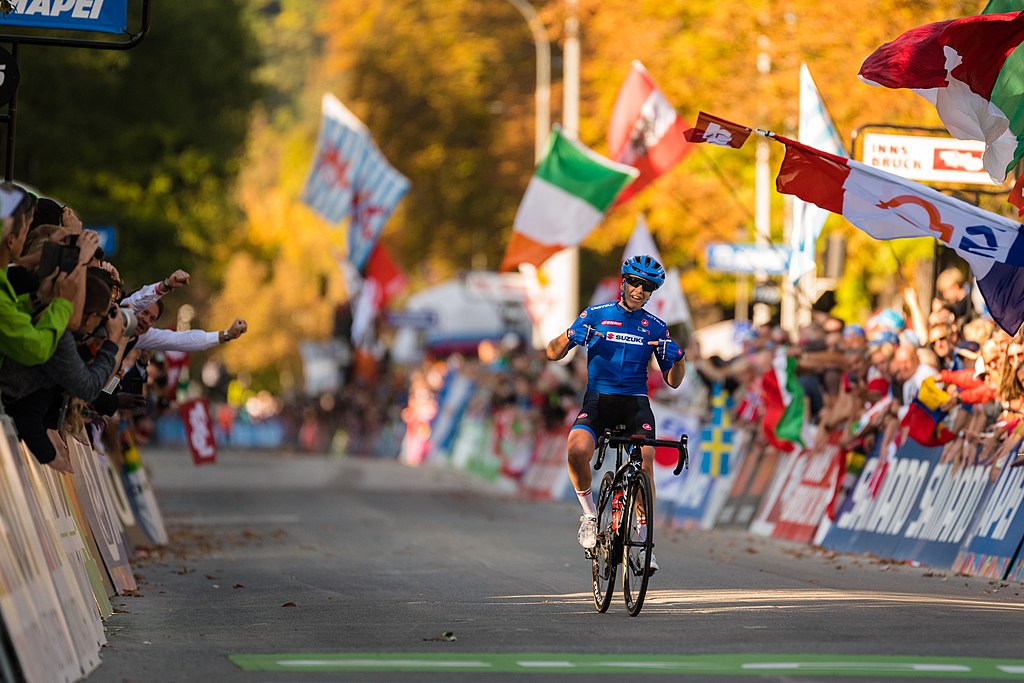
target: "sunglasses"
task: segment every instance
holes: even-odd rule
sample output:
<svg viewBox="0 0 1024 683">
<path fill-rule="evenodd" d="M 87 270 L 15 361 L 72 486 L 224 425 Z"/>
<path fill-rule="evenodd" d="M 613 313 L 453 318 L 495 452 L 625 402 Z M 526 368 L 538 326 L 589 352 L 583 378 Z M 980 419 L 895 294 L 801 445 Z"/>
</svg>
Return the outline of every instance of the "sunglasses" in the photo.
<svg viewBox="0 0 1024 683">
<path fill-rule="evenodd" d="M 656 287 L 653 283 L 647 280 L 633 276 L 625 276 L 624 281 L 633 288 L 640 287 L 646 292 L 650 293 L 655 291 Z"/>
</svg>

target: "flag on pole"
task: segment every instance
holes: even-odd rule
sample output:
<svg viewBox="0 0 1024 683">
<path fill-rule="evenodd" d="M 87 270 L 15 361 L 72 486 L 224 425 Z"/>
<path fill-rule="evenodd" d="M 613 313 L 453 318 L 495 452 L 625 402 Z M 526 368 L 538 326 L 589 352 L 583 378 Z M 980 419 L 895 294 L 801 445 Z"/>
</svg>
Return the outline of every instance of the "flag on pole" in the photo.
<svg viewBox="0 0 1024 683">
<path fill-rule="evenodd" d="M 616 205 L 622 204 L 681 161 L 692 148 L 692 144 L 684 138 L 687 127 L 641 63 L 634 59 L 631 69 L 616 98 L 609 125 L 607 139 L 610 156 L 617 162 L 636 167 L 640 174 L 615 200 Z"/>
<path fill-rule="evenodd" d="M 1009 334 L 1014 335 L 1024 322 L 1024 244 L 1020 223 L 969 204 L 917 183 L 855 161 L 821 151 L 775 134 L 764 133 L 787 147 L 785 157 L 776 182 L 778 192 L 793 195 L 842 216 L 855 226 L 874 237 L 883 240 L 913 237 L 934 237 L 951 248 L 970 265 L 993 319 Z"/>
<path fill-rule="evenodd" d="M 328 93 L 323 96 L 321 125 L 313 164 L 300 196 L 302 201 L 332 225 L 349 218 L 348 243 L 348 259 L 362 272 L 386 222 L 409 187 L 409 181 L 391 166 L 375 144 L 366 126 L 333 95 Z"/>
<path fill-rule="evenodd" d="M 751 129 L 700 111 L 696 125 L 686 132 L 686 139 L 691 142 L 698 143 L 707 143 L 719 146 L 725 146 L 740 149 L 753 131 Z"/>
<path fill-rule="evenodd" d="M 381 152 L 371 143 L 360 166 L 352 198 L 348 240 L 349 258 L 359 270 L 363 271 L 385 225 L 399 202 L 409 188 L 409 181 L 391 166 Z"/>
<path fill-rule="evenodd" d="M 680 285 L 678 268 L 667 269 L 664 285 L 654 292 L 645 308 L 669 325 L 692 322 L 692 318 Z M 634 229 L 626 245 L 623 255 L 623 261 L 638 255 L 650 255 L 664 265 L 664 262 L 642 214 L 638 214 Z M 616 282 L 614 300 L 618 300 L 620 283 Z"/>
<path fill-rule="evenodd" d="M 797 359 L 793 357 L 786 358 L 784 381 L 785 393 L 788 397 L 788 402 L 784 411 L 775 427 L 775 435 L 782 440 L 806 446 L 802 437 L 803 427 L 807 420 L 807 409 L 804 390 L 796 373 Z"/>
<path fill-rule="evenodd" d="M 635 168 L 606 159 L 581 144 L 562 135 L 559 126 L 554 126 L 545 151 L 515 216 L 513 233 L 501 266 L 502 271 L 510 270 L 523 263 L 539 266 L 559 250 L 579 244 L 597 225 L 622 189 L 639 174 Z"/>
<path fill-rule="evenodd" d="M 806 65 L 801 63 L 800 82 L 798 137 L 800 142 L 836 155 L 847 156 L 843 143 L 826 109 L 823 101 Z M 792 253 L 789 263 L 788 281 L 795 283 L 806 273 L 814 269 L 816 262 L 816 245 L 829 211 L 795 198 L 793 205 L 793 221 L 790 242 Z"/>
<path fill-rule="evenodd" d="M 1024 13 L 987 14 L 934 23 L 914 28 L 880 47 L 865 59 L 859 71 L 860 78 L 866 83 L 888 87 L 913 89 L 934 104 L 941 120 L 954 137 L 967 140 L 981 140 L 987 144 L 982 163 L 994 182 L 1001 183 L 1024 154 L 1024 108 L 1020 104 L 1024 94 L 1024 50 L 1017 49 L 1024 40 Z"/>
<path fill-rule="evenodd" d="M 349 216 L 353 193 L 353 183 L 359 166 L 371 141 L 371 136 L 365 125 L 332 94 L 326 92 L 322 99 L 321 123 L 313 163 L 300 195 L 302 201 L 333 226 Z"/>
</svg>

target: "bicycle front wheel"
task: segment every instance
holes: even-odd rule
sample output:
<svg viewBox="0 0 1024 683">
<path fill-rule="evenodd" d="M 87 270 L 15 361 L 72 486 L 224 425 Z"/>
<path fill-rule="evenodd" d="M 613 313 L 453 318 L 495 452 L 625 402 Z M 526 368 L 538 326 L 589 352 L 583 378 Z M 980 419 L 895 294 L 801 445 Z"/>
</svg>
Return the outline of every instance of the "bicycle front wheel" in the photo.
<svg viewBox="0 0 1024 683">
<path fill-rule="evenodd" d="M 612 473 L 608 472 L 603 477 L 599 491 L 597 506 L 598 512 L 598 535 L 596 547 L 591 551 L 592 561 L 593 594 L 596 611 L 603 613 L 609 608 L 613 593 L 617 562 L 613 552 L 615 533 L 612 524 L 612 512 L 611 505 L 614 477 Z"/>
<path fill-rule="evenodd" d="M 631 483 L 626 503 L 626 524 L 622 531 L 623 544 L 622 553 L 622 568 L 623 590 L 627 611 L 630 616 L 637 616 L 642 608 L 649 580 L 651 559 L 653 548 L 653 499 L 650 481 L 645 473 L 639 472 Z M 646 519 L 646 532 L 642 536 L 639 524 L 639 519 Z"/>
</svg>

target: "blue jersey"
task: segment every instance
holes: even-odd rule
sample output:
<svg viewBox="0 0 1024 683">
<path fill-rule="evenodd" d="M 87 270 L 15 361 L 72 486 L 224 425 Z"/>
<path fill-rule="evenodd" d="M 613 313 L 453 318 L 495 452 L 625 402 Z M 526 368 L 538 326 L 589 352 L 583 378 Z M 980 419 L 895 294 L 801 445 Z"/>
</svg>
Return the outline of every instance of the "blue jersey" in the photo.
<svg viewBox="0 0 1024 683">
<path fill-rule="evenodd" d="M 647 368 L 656 346 L 649 345 L 650 341 L 669 338 L 668 328 L 665 322 L 645 310 L 629 311 L 618 302 L 587 307 L 574 324 L 583 323 L 591 326 L 603 334 L 604 338 L 597 338 L 588 349 L 588 390 L 603 394 L 647 396 Z M 674 364 L 670 361 L 657 360 L 663 372 L 669 370 Z"/>
</svg>

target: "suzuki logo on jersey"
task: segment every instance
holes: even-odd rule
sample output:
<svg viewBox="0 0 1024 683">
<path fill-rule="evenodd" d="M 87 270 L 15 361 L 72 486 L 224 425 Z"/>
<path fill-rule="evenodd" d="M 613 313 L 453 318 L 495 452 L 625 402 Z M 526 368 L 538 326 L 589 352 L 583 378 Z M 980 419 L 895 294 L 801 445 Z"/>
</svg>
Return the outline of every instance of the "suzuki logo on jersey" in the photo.
<svg viewBox="0 0 1024 683">
<path fill-rule="evenodd" d="M 604 320 L 599 324 L 610 326 L 623 327 L 623 322 L 615 320 Z"/>
<path fill-rule="evenodd" d="M 633 345 L 644 345 L 645 341 L 644 338 L 637 335 L 628 334 L 610 331 L 605 334 L 605 339 L 609 341 Z"/>
</svg>

